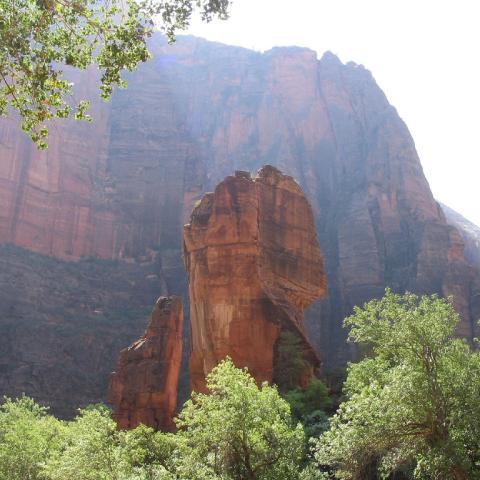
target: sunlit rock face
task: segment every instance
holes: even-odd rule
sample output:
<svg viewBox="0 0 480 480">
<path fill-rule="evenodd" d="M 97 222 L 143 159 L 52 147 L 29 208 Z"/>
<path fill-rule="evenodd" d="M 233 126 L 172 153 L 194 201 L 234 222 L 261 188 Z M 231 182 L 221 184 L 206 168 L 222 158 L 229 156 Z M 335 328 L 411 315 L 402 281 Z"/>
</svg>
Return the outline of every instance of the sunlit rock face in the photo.
<svg viewBox="0 0 480 480">
<path fill-rule="evenodd" d="M 311 208 L 297 183 L 273 167 L 268 166 L 261 169 L 255 179 L 243 171 L 227 177 L 216 188 L 214 193 L 207 193 L 192 213 L 191 222 L 184 227 L 185 262 L 189 278 L 191 338 L 190 373 L 192 390 L 205 391 L 205 377 L 218 362 L 229 356 L 237 366 L 246 367 L 259 382 L 272 382 L 275 370 L 275 351 L 280 332 L 287 329 L 303 341 L 303 354 L 308 364 L 299 376 L 299 384 L 307 384 L 318 364 L 318 358 L 305 335 L 303 317 L 304 309 L 326 292 L 326 280 Z"/>
<path fill-rule="evenodd" d="M 112 373 L 109 386 L 109 400 L 114 407 L 114 417 L 121 429 L 130 429 L 142 424 L 161 430 L 168 431 L 174 431 L 173 417 L 176 409 L 178 384 L 182 359 L 183 329 L 183 308 L 181 298 L 174 296 L 159 298 L 152 312 L 145 334 L 129 347 L 121 351 L 117 362 L 116 371 Z"/>
<path fill-rule="evenodd" d="M 158 278 L 149 283 L 160 294 L 186 294 L 186 278 L 182 260 L 182 230 L 196 202 L 234 170 L 254 171 L 269 163 L 297 180 L 312 207 L 328 280 L 328 293 L 307 310 L 305 323 L 308 336 L 327 369 L 342 365 L 352 356 L 341 323 L 353 306 L 382 295 L 386 285 L 396 290 L 452 295 L 462 318 L 458 332 L 470 339 L 475 335 L 475 322 L 480 316 L 480 304 L 477 268 L 465 262 L 462 239 L 454 226 L 448 225 L 425 179 L 410 133 L 367 69 L 352 63 L 344 64 L 328 52 L 319 60 L 314 52 L 299 48 L 278 48 L 262 53 L 181 36 L 173 47 L 156 38 L 151 45 L 154 58 L 129 77 L 129 88 L 116 92 L 108 105 L 96 99 L 96 76 L 90 72 L 81 80 L 79 96 L 85 93 L 93 100 L 94 124 L 65 122 L 51 129 L 50 149 L 39 154 L 12 121 L 0 121 L 0 242 L 17 244 L 42 253 L 75 260 L 84 256 L 119 259 L 131 264 L 152 265 Z M 24 373 L 21 386 L 13 375 L 2 393 L 32 390 L 26 377 L 35 375 L 35 389 L 45 399 L 53 397 L 46 378 L 62 371 L 63 359 L 40 354 L 28 361 L 35 366 L 34 373 Z M 23 341 L 35 342 L 34 334 L 14 329 L 0 339 L 0 352 L 19 348 Z M 19 321 L 11 302 L 0 302 L 0 322 L 14 324 Z M 144 327 L 138 316 L 123 323 L 136 339 Z M 78 374 L 78 387 L 71 391 L 72 399 L 81 391 L 90 392 L 89 379 Z M 112 355 L 100 350 L 97 363 L 112 371 Z M 50 322 L 52 339 L 62 337 L 52 326 L 50 309 L 36 323 Z M 101 324 L 105 331 L 110 328 L 112 341 L 119 342 L 113 319 Z M 95 400 L 107 388 L 95 382 Z M 0 270 L 0 282 L 9 283 L 11 279 Z M 128 272 L 124 282 L 136 282 Z M 36 300 L 28 300 L 34 313 Z M 13 296 L 13 302 L 27 301 Z M 111 298 L 118 294 L 112 287 Z"/>
</svg>

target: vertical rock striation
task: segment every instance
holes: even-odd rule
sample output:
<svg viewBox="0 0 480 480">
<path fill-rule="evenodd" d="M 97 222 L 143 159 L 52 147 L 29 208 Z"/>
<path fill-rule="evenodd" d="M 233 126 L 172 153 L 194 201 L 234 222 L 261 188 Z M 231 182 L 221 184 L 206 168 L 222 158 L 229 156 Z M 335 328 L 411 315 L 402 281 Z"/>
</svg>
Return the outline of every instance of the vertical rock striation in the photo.
<svg viewBox="0 0 480 480">
<path fill-rule="evenodd" d="M 182 358 L 183 328 L 183 309 L 181 297 L 159 297 L 152 313 L 145 334 L 128 348 L 121 351 L 117 362 L 116 371 L 112 373 L 109 386 L 109 400 L 114 406 L 114 416 L 120 428 L 127 429 L 143 424 L 157 429 L 169 431 L 174 430 L 173 418 L 176 408 L 178 383 Z"/>
<path fill-rule="evenodd" d="M 299 372 L 298 382 L 305 385 L 319 364 L 318 357 L 304 334 L 303 311 L 315 300 L 326 292 L 326 281 L 311 208 L 297 183 L 273 167 L 265 166 L 253 180 L 247 172 L 236 172 L 235 176 L 226 177 L 216 188 L 214 193 L 207 193 L 192 213 L 191 221 L 184 229 L 184 256 L 189 279 L 191 338 L 190 373 L 192 390 L 205 391 L 205 376 L 223 358 L 230 356 L 237 366 L 247 367 L 258 381 L 272 381 L 275 374 L 276 349 L 281 331 L 289 331 L 301 339 L 303 356 L 306 361 L 304 371 Z"/>
</svg>

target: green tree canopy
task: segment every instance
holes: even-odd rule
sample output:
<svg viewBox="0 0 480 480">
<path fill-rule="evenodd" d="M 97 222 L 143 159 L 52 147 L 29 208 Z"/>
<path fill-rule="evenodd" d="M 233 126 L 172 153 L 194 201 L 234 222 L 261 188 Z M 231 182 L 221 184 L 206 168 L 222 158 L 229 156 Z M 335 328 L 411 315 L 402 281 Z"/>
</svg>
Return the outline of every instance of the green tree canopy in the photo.
<svg viewBox="0 0 480 480">
<path fill-rule="evenodd" d="M 84 480 L 116 480 L 120 478 L 122 472 L 125 468 L 122 462 L 120 443 L 120 434 L 108 408 L 101 405 L 88 407 L 81 411 L 74 421 L 69 422 L 67 431 L 60 448 L 56 450 L 48 460 L 46 467 L 46 477 L 51 480 L 65 480 L 69 479 Z"/>
<path fill-rule="evenodd" d="M 345 324 L 351 327 L 349 338 L 354 342 L 369 344 L 373 356 L 350 366 L 345 387 L 347 398 L 331 421 L 331 427 L 316 444 L 315 457 L 318 465 L 333 469 L 337 478 L 346 479 L 388 478 L 394 472 L 404 472 L 406 478 L 448 480 L 480 479 L 480 359 L 478 353 L 472 352 L 466 341 L 455 337 L 455 332 L 458 316 L 450 302 L 433 296 L 397 295 L 388 290 L 383 299 L 371 301 L 362 308 L 355 308 L 354 314 L 345 320 Z"/>
<path fill-rule="evenodd" d="M 48 414 L 48 410 L 34 402 L 31 398 L 23 397 L 15 401 L 8 399 L 0 406 L 0 479 L 5 480 L 38 480 L 43 479 L 43 465 L 52 453 L 58 449 L 63 435 L 64 425 L 52 416 Z"/>
<path fill-rule="evenodd" d="M 14 401 L 7 400 L 0 410 L 0 479 L 5 480 L 250 480 L 296 480 L 300 478 L 304 454 L 304 434 L 301 424 L 295 425 L 291 417 L 289 404 L 279 396 L 276 388 L 265 384 L 259 387 L 247 371 L 235 368 L 230 359 L 217 366 L 206 379 L 211 394 L 193 394 L 193 399 L 187 402 L 178 419 L 179 430 L 176 434 L 157 432 L 143 425 L 128 431 L 119 431 L 109 409 L 103 405 L 94 405 L 81 410 L 75 420 L 62 422 L 47 414 L 47 410 L 26 397 Z M 301 477 L 304 480 L 318 478 L 310 475 Z"/>
<path fill-rule="evenodd" d="M 125 82 L 121 78 L 121 71 L 135 69 L 138 64 L 148 59 L 147 41 L 157 23 L 171 41 L 174 37 L 175 30 L 187 27 L 195 6 L 204 20 L 209 21 L 215 16 L 226 19 L 229 0 L 0 0 L 0 115 L 6 115 L 14 111 L 18 112 L 22 119 L 22 129 L 42 148 L 46 148 L 47 123 L 50 119 L 73 117 L 79 119 L 88 119 L 88 101 L 73 102 L 73 86 L 64 75 L 66 67 L 83 70 L 94 64 L 101 72 L 101 93 L 103 98 L 108 99 L 115 85 L 125 86 Z"/>
<path fill-rule="evenodd" d="M 173 464 L 174 453 L 176 446 L 174 436 L 155 431 L 151 428 L 142 425 L 130 431 L 119 431 L 110 411 L 106 406 L 100 404 L 90 406 L 82 410 L 74 420 L 66 423 L 63 433 L 52 450 L 43 458 L 40 478 L 44 480 L 171 480 L 178 478 L 169 469 Z"/>
<path fill-rule="evenodd" d="M 276 384 L 281 392 L 286 392 L 296 388 L 299 384 L 300 379 L 306 368 L 310 366 L 305 354 L 305 349 L 304 342 L 299 335 L 287 330 L 283 330 L 280 334 L 276 346 L 275 365 L 273 382 Z"/>
<path fill-rule="evenodd" d="M 304 435 L 301 425 L 293 425 L 288 403 L 280 397 L 276 388 L 264 384 L 259 388 L 255 381 L 247 371 L 235 368 L 231 360 L 227 359 L 214 368 L 207 378 L 207 384 L 210 394 L 193 393 L 192 398 L 185 405 L 177 420 L 178 434 L 183 458 L 188 460 L 184 465 L 179 477 L 194 480 L 211 478 L 239 480 L 285 480 L 298 478 L 300 463 L 303 457 Z"/>
</svg>

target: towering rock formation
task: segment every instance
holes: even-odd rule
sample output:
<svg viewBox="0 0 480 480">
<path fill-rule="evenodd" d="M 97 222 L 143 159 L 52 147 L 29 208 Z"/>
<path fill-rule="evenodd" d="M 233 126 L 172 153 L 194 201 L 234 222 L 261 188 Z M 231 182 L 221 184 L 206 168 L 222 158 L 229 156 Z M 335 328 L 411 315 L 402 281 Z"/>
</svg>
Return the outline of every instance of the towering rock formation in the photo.
<svg viewBox="0 0 480 480">
<path fill-rule="evenodd" d="M 234 170 L 254 171 L 268 163 L 297 179 L 312 207 L 328 280 L 328 293 L 307 310 L 305 323 L 308 337 L 321 356 L 325 369 L 341 365 L 352 356 L 346 345 L 342 321 L 355 305 L 382 295 L 385 287 L 422 293 L 453 294 L 462 319 L 458 332 L 471 339 L 476 333 L 476 321 L 480 316 L 479 270 L 464 259 L 463 242 L 456 227 L 449 225 L 429 189 L 409 131 L 365 67 L 351 63 L 343 64 L 330 52 L 318 59 L 314 51 L 298 48 L 278 48 L 262 53 L 181 36 L 173 47 L 155 37 L 152 44 L 153 59 L 128 78 L 129 89 L 116 92 L 109 105 L 94 101 L 95 124 L 62 123 L 52 130 L 48 152 L 38 152 L 11 122 L 0 121 L 0 243 L 14 243 L 44 254 L 71 259 L 87 256 L 125 260 L 125 284 L 139 282 L 127 266 L 154 267 L 158 278 L 150 283 L 162 294 L 185 294 L 186 282 L 182 259 L 182 229 L 196 201 Z M 61 376 L 64 356 L 37 355 L 28 357 L 20 385 L 13 374 L 7 384 L 0 381 L 1 393 L 14 394 L 23 385 L 27 393 L 32 392 L 27 376 L 35 377 L 35 395 L 50 396 L 48 385 Z M 0 337 L 0 353 L 19 349 L 24 343 L 35 344 L 35 334 L 17 330 L 19 312 L 32 312 L 47 299 L 31 298 L 35 289 L 25 297 L 18 296 L 0 304 L 0 320 L 9 334 Z M 61 327 L 54 327 L 56 319 L 50 308 L 33 320 L 40 330 L 47 324 L 57 351 L 61 352 Z M 71 395 L 88 390 L 96 400 L 106 391 L 97 375 L 94 382 L 78 373 L 79 386 Z M 111 341 L 119 342 L 115 319 L 107 319 L 97 327 L 111 331 Z M 121 323 L 136 338 L 139 334 L 138 316 Z M 89 72 L 81 84 L 85 91 L 93 90 L 96 78 Z M 113 369 L 111 354 L 99 353 L 98 364 Z M 18 309 L 15 303 L 27 301 L 32 308 Z M 43 291 L 49 291 L 40 271 L 38 275 Z M 24 364 L 26 352 L 16 360 L 19 370 Z M 11 282 L 0 270 L 0 282 Z M 83 373 L 83 363 L 71 361 Z M 118 294 L 112 286 L 109 299 Z M 81 359 L 89 350 L 83 345 Z"/>
<path fill-rule="evenodd" d="M 314 301 L 326 292 L 326 281 L 311 208 L 297 183 L 273 167 L 265 166 L 253 180 L 247 172 L 236 172 L 235 176 L 226 177 L 216 188 L 214 193 L 207 193 L 192 213 L 191 223 L 184 227 L 184 246 L 185 262 L 189 277 L 191 336 L 190 376 L 193 391 L 205 391 L 205 377 L 216 364 L 229 355 L 237 366 L 246 367 L 259 382 L 273 380 L 276 373 L 276 352 L 281 331 L 288 331 L 301 338 L 306 366 L 299 374 L 299 384 L 307 384 L 319 362 L 316 354 L 305 335 L 303 321 L 303 311 Z"/>
<path fill-rule="evenodd" d="M 114 406 L 114 416 L 120 428 L 127 429 L 136 427 L 141 423 L 157 429 L 170 431 L 174 430 L 173 418 L 177 403 L 177 390 L 182 358 L 183 330 L 183 308 L 181 298 L 173 296 L 159 298 L 152 312 L 145 334 L 129 347 L 121 351 L 117 364 L 116 371 L 112 373 L 109 388 L 109 400 Z"/>
</svg>

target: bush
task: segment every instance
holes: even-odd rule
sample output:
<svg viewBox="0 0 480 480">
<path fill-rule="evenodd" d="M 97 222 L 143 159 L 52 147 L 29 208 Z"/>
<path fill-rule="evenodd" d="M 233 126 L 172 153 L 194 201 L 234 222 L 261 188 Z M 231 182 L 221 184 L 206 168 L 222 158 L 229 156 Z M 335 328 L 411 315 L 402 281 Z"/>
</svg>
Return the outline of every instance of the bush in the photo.
<svg viewBox="0 0 480 480">
<path fill-rule="evenodd" d="M 304 426 L 305 433 L 307 438 L 317 437 L 329 428 L 328 416 L 325 411 L 331 408 L 332 402 L 325 384 L 319 379 L 313 379 L 305 390 L 298 388 L 290 391 L 282 396 L 290 405 L 293 418 Z"/>
</svg>

